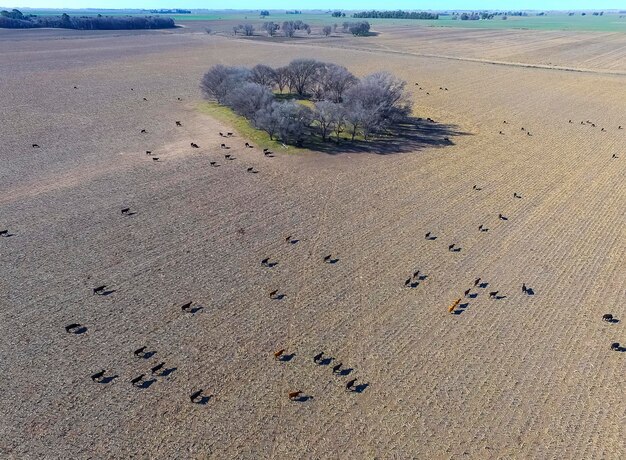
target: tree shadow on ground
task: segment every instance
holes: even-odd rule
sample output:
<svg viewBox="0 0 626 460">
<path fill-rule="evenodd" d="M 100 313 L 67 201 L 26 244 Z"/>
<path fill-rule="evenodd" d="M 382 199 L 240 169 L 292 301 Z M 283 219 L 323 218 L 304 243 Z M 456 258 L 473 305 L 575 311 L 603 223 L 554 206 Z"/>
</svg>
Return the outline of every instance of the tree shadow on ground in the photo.
<svg viewBox="0 0 626 460">
<path fill-rule="evenodd" d="M 410 118 L 388 130 L 385 134 L 368 140 L 356 139 L 352 141 L 348 139 L 342 139 L 338 142 L 334 139 L 323 142 L 318 136 L 310 137 L 316 139 L 316 142 L 305 142 L 302 147 L 312 150 L 334 155 L 350 153 L 371 153 L 383 155 L 414 152 L 427 148 L 454 146 L 453 137 L 471 135 L 471 133 L 463 132 L 455 125 L 434 122 L 414 117 Z"/>
</svg>

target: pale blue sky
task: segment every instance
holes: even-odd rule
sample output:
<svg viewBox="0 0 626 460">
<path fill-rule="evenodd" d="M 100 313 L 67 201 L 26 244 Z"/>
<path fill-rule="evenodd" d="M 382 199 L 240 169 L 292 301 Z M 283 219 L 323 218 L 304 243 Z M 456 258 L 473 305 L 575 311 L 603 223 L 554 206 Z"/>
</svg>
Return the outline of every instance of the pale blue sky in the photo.
<svg viewBox="0 0 626 460">
<path fill-rule="evenodd" d="M 337 8 L 350 10 L 359 9 L 435 9 L 439 10 L 450 9 L 488 9 L 511 10 L 517 9 L 560 10 L 587 9 L 591 10 L 612 9 L 626 9 L 626 0 L 571 0 L 567 1 L 559 0 L 434 0 L 426 1 L 404 0 L 254 0 L 230 0 L 226 1 L 204 0 L 12 0 L 0 0 L 0 5 L 16 7 L 47 8 L 147 8 L 236 9 L 333 9 Z"/>
</svg>

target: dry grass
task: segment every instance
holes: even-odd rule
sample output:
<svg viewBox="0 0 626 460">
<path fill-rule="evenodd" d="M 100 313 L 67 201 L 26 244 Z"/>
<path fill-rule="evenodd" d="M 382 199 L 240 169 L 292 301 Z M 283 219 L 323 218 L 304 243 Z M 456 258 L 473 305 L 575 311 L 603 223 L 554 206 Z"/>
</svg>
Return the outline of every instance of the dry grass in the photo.
<svg viewBox="0 0 626 460">
<path fill-rule="evenodd" d="M 112 457 L 261 458 L 619 458 L 625 450 L 623 379 L 625 353 L 610 351 L 611 342 L 626 342 L 625 223 L 624 146 L 624 76 L 502 66 L 377 51 L 237 41 L 207 35 L 154 33 L 56 39 L 48 33 L 12 41 L 11 49 L 0 51 L 2 103 L 0 113 L 0 226 L 16 234 L 0 240 L 1 401 L 0 454 L 6 458 Z M 227 142 L 236 161 L 225 160 L 218 131 L 233 131 L 230 119 L 198 110 L 200 77 L 211 63 L 281 65 L 296 57 L 312 57 L 345 65 L 359 75 L 385 69 L 425 88 L 412 87 L 417 112 L 471 135 L 453 137 L 453 145 L 422 146 L 409 153 L 381 155 L 358 152 L 337 155 L 309 152 L 265 158 L 259 149 L 245 149 L 243 131 Z M 162 361 L 171 372 L 145 389 L 133 388 L 129 381 Z M 445 308 L 479 277 L 489 284 L 458 304 L 459 314 L 449 314 Z M 341 377 L 311 358 L 321 351 L 353 370 Z M 428 276 L 414 288 L 403 287 L 407 275 L 417 269 Z M 89 377 L 102 369 L 119 378 L 104 385 Z M 84 335 L 69 335 L 63 327 L 76 321 L 89 329 Z M 149 359 L 136 358 L 132 351 L 144 345 L 157 353 Z M 108 296 L 93 295 L 91 289 L 104 283 L 116 291 Z M 193 315 L 180 310 L 188 300 L 204 308 Z M 191 404 L 190 395 L 202 388 L 206 404 Z M 362 392 L 346 392 L 345 383 L 355 377 Z M 289 401 L 288 393 L 301 389 L 307 401 Z M 294 357 L 276 361 L 272 353 L 284 348 Z M 600 318 L 610 312 L 621 321 L 611 325 Z M 279 264 L 269 269 L 259 262 L 267 256 Z M 522 282 L 536 291 L 532 297 L 521 294 Z M 280 301 L 268 298 L 273 289 L 286 296 Z M 143 151 L 152 150 L 162 160 L 154 163 Z M 130 207 L 136 215 L 120 216 L 121 207 Z M 489 299 L 489 291 L 498 291 L 506 298 Z M 339 262 L 323 263 L 328 253 Z M 437 240 L 423 239 L 430 230 Z M 454 242 L 461 252 L 447 251 Z M 589 119 L 598 126 L 579 125 Z"/>
</svg>

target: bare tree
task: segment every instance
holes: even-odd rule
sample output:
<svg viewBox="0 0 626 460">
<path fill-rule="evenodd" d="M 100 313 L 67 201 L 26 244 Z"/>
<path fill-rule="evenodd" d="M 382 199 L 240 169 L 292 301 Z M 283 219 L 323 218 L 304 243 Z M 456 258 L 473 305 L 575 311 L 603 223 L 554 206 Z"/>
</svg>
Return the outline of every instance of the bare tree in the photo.
<svg viewBox="0 0 626 460">
<path fill-rule="evenodd" d="M 288 66 L 290 73 L 290 86 L 299 96 L 303 96 L 309 88 L 309 86 L 318 70 L 323 64 L 317 61 L 309 59 L 298 59 L 290 62 Z"/>
<path fill-rule="evenodd" d="M 227 94 L 235 87 L 241 84 L 248 79 L 250 71 L 249 69 L 238 67 L 227 67 L 219 64 L 214 66 L 204 75 L 200 85 L 205 97 L 210 100 L 215 100 L 222 103 Z"/>
<path fill-rule="evenodd" d="M 278 130 L 280 138 L 283 142 L 298 145 L 302 145 L 306 133 L 311 122 L 311 109 L 293 101 L 288 101 L 278 105 L 277 110 L 280 121 Z"/>
<path fill-rule="evenodd" d="M 279 110 L 281 104 L 275 101 L 270 104 L 260 109 L 255 115 L 254 123 L 257 128 L 267 132 L 271 140 L 273 140 L 275 135 L 278 133 L 281 122 L 281 114 Z"/>
<path fill-rule="evenodd" d="M 252 68 L 250 75 L 250 81 L 267 87 L 272 88 L 276 80 L 276 71 L 270 67 L 262 64 L 259 64 Z"/>
<path fill-rule="evenodd" d="M 336 111 L 334 103 L 327 101 L 320 101 L 315 104 L 315 109 L 312 118 L 315 123 L 324 142 L 332 131 L 333 131 Z"/>
<path fill-rule="evenodd" d="M 228 106 L 238 114 L 250 120 L 254 121 L 256 114 L 262 109 L 270 105 L 273 100 L 273 95 L 270 89 L 265 86 L 255 83 L 248 82 L 232 89 L 224 98 L 224 104 Z"/>
<path fill-rule="evenodd" d="M 354 141 L 356 135 L 365 123 L 367 119 L 368 115 L 362 104 L 356 101 L 348 106 L 344 107 L 344 119 L 350 130 L 351 140 Z"/>
<path fill-rule="evenodd" d="M 332 30 L 331 26 L 324 26 L 322 30 L 324 35 L 327 36 L 329 36 L 330 35 Z"/>
<path fill-rule="evenodd" d="M 326 64 L 315 74 L 315 80 L 316 86 L 321 87 L 321 97 L 318 99 L 325 99 L 337 103 L 341 102 L 344 92 L 349 88 L 359 82 L 358 79 L 348 71 L 345 67 L 334 64 Z"/>
<path fill-rule="evenodd" d="M 242 28 L 243 32 L 244 32 L 245 36 L 253 36 L 254 34 L 255 29 L 253 25 L 251 24 L 244 24 Z"/>
<path fill-rule="evenodd" d="M 377 132 L 381 132 L 393 124 L 399 122 L 409 115 L 411 111 L 411 103 L 405 88 L 407 83 L 386 72 L 380 72 L 365 77 L 357 84 L 346 90 L 344 100 L 346 111 L 346 118 L 352 128 L 353 137 L 360 128 L 366 138 Z"/>
<path fill-rule="evenodd" d="M 279 25 L 271 21 L 269 21 L 263 23 L 263 30 L 265 30 L 270 37 L 275 35 L 276 31 L 279 29 Z"/>
<path fill-rule="evenodd" d="M 296 29 L 296 28 L 293 21 L 286 21 L 282 23 L 282 28 L 283 34 L 287 37 L 291 38 L 295 35 Z"/>
<path fill-rule="evenodd" d="M 291 77 L 290 71 L 288 67 L 280 67 L 274 70 L 274 82 L 278 88 L 281 94 L 285 87 L 289 86 L 290 82 L 290 75 Z"/>
<path fill-rule="evenodd" d="M 411 99 L 406 90 L 406 82 L 398 78 L 387 72 L 377 72 L 362 79 L 361 83 L 365 89 L 367 89 L 370 95 L 370 106 L 376 105 L 382 113 L 383 118 L 389 123 L 394 123 L 403 120 L 411 113 L 412 105 Z"/>
<path fill-rule="evenodd" d="M 336 137 L 336 141 L 340 141 L 340 135 L 344 130 L 346 126 L 346 116 L 345 109 L 342 104 L 334 104 L 331 107 L 332 111 L 333 127 L 333 131 Z"/>
</svg>

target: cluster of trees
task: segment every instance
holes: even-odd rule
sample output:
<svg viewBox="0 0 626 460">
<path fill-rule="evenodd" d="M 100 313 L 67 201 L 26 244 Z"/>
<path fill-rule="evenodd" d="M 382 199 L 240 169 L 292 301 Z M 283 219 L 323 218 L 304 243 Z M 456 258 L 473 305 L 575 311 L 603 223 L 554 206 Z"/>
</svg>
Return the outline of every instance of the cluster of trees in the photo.
<svg viewBox="0 0 626 460">
<path fill-rule="evenodd" d="M 148 17 L 130 16 L 117 16 L 113 17 L 100 15 L 92 16 L 71 17 L 65 13 L 60 16 L 44 16 L 40 17 L 33 15 L 24 15 L 18 10 L 13 9 L 11 12 L 5 11 L 0 12 L 0 28 L 61 28 L 87 30 L 115 30 L 138 29 L 153 29 L 172 28 L 176 27 L 174 20 L 170 18 L 147 16 Z"/>
<path fill-rule="evenodd" d="M 511 12 L 494 12 L 485 11 L 481 12 L 475 12 L 453 13 L 452 18 L 454 20 L 490 20 L 500 16 L 504 20 L 508 19 L 508 16 L 529 16 L 526 12 L 515 11 Z M 539 13 L 538 16 L 544 15 L 544 13 Z"/>
<path fill-rule="evenodd" d="M 347 33 L 348 32 L 352 33 L 355 36 L 365 36 L 369 35 L 370 27 L 369 22 L 365 21 L 359 21 L 357 22 L 345 22 L 342 24 L 343 32 Z"/>
<path fill-rule="evenodd" d="M 260 12 L 260 16 L 263 17 L 269 16 L 270 14 L 268 10 L 261 10 Z"/>
<path fill-rule="evenodd" d="M 231 108 L 234 112 L 248 119 L 256 128 L 267 132 L 271 139 L 279 138 L 284 143 L 302 145 L 307 136 L 319 135 L 324 142 L 334 135 L 337 141 L 345 131 L 353 141 L 358 134 L 366 139 L 384 131 L 408 117 L 411 112 L 411 103 L 405 88 L 407 83 L 386 72 L 374 73 L 359 80 L 343 66 L 306 59 L 297 59 L 285 67 L 275 68 L 260 64 L 251 69 L 240 67 L 213 66 L 204 76 L 201 82 L 201 88 L 206 98 Z M 282 94 L 286 88 L 290 94 L 312 102 L 312 108 L 292 98 L 277 98 L 273 91 L 277 90 Z"/>
<path fill-rule="evenodd" d="M 304 31 L 308 34 L 311 34 L 311 29 L 309 25 L 300 20 L 294 21 L 284 21 L 282 25 L 282 31 L 285 37 L 291 37 L 295 36 L 296 32 L 300 30 Z M 263 29 L 270 37 L 276 35 L 279 30 L 281 30 L 281 26 L 278 24 L 271 21 L 263 23 Z M 252 28 L 252 32 L 255 30 Z M 250 33 L 251 36 L 254 33 Z M 251 25 L 247 25 L 251 27 Z"/>
<path fill-rule="evenodd" d="M 311 33 L 311 29 L 309 25 L 300 20 L 294 21 L 284 21 L 282 25 L 282 30 L 285 37 L 292 37 L 295 35 L 296 31 L 301 30 L 306 31 L 307 35 Z"/>
<path fill-rule="evenodd" d="M 291 11 L 286 11 L 285 15 L 286 14 L 302 14 L 302 11 L 300 10 L 293 10 Z"/>
<path fill-rule="evenodd" d="M 307 24 L 300 20 L 294 21 L 284 21 L 281 25 L 272 21 L 267 21 L 262 24 L 262 29 L 268 36 L 272 37 L 276 35 L 281 31 L 284 36 L 290 38 L 295 36 L 298 31 L 302 31 L 309 35 L 312 33 L 311 27 Z M 356 36 L 365 36 L 369 35 L 370 25 L 368 21 L 359 21 L 357 22 L 344 22 L 342 26 L 342 32 L 346 33 L 350 33 Z M 245 36 L 253 36 L 257 29 L 251 24 L 247 23 L 233 26 L 233 31 L 236 36 L 239 33 Z M 333 32 L 337 32 L 338 24 L 331 26 L 324 26 L 321 30 L 323 35 L 328 36 Z M 207 27 L 206 31 L 210 34 L 212 30 Z"/>
<path fill-rule="evenodd" d="M 425 12 L 407 11 L 400 10 L 394 11 L 381 11 L 374 10 L 370 11 L 365 11 L 353 14 L 353 18 L 381 18 L 404 19 L 418 19 L 435 20 L 439 18 L 439 15 L 436 13 Z"/>
<path fill-rule="evenodd" d="M 254 35 L 255 27 L 251 24 L 240 24 L 237 26 L 233 26 L 233 31 L 236 36 L 238 32 L 240 32 L 246 36 L 252 36 Z"/>
<path fill-rule="evenodd" d="M 459 19 L 464 20 L 478 20 L 480 19 L 480 15 L 477 13 L 469 13 L 469 14 L 464 12 L 459 16 L 458 17 Z"/>
<path fill-rule="evenodd" d="M 345 13 L 340 11 L 335 11 L 332 13 L 332 17 L 345 17 Z"/>
</svg>

